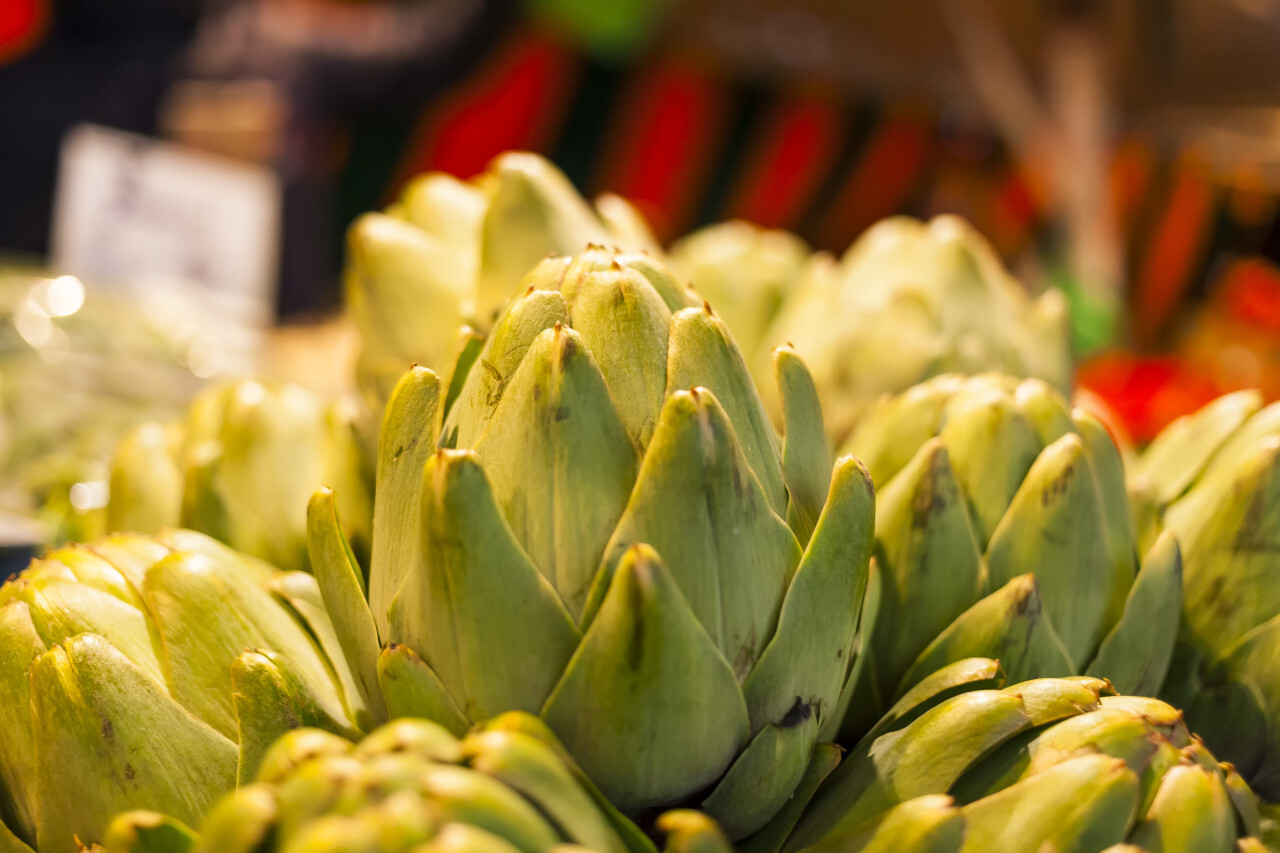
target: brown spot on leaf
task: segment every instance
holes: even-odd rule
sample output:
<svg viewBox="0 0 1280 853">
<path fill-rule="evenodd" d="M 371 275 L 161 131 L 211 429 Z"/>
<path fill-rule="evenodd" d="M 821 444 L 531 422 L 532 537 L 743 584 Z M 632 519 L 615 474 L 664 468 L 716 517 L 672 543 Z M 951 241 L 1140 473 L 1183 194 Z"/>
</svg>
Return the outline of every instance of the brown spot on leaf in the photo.
<svg viewBox="0 0 1280 853">
<path fill-rule="evenodd" d="M 779 722 L 780 728 L 791 728 L 799 725 L 810 719 L 813 713 L 812 705 L 804 702 L 801 697 L 797 696 L 794 703 Z"/>
<path fill-rule="evenodd" d="M 123 771 L 125 779 L 129 781 L 133 781 L 137 773 L 131 764 L 126 764 Z"/>
<path fill-rule="evenodd" d="M 1076 465 L 1072 464 L 1063 469 L 1061 473 L 1050 482 L 1041 494 L 1042 506 L 1046 507 L 1060 499 L 1067 493 L 1076 471 Z"/>
<path fill-rule="evenodd" d="M 109 718 L 103 717 L 100 720 L 100 732 L 104 740 L 110 743 L 115 743 L 114 729 L 112 721 Z"/>
</svg>

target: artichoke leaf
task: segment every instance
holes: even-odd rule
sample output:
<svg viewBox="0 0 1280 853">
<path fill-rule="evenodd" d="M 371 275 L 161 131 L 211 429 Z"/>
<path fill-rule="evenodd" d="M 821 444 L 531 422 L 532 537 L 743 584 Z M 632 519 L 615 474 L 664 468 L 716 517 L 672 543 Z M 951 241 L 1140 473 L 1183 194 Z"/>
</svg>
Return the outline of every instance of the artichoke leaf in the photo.
<svg viewBox="0 0 1280 853">
<path fill-rule="evenodd" d="M 97 635 L 83 634 L 69 639 L 37 658 L 31 669 L 31 700 L 37 771 L 34 780 L 40 805 L 36 847 L 43 852 L 76 851 L 75 837 L 86 843 L 100 842 L 112 817 L 126 809 L 153 809 L 190 824 L 198 822 L 214 801 L 236 786 L 237 746 L 184 710 L 156 682 Z"/>
<path fill-rule="evenodd" d="M 640 544 L 629 549 L 620 561 L 606 595 L 581 644 L 541 714 L 587 774 L 619 808 L 628 811 L 672 801 L 688 791 L 710 785 L 721 776 L 748 739 L 748 714 L 733 671 L 701 624 L 653 548 Z"/>
<path fill-rule="evenodd" d="M 439 450 L 427 462 L 422 478 L 419 562 L 409 572 L 392 606 L 389 641 L 410 646 L 428 664 L 467 718 L 475 721 L 505 710 L 538 710 L 557 681 L 581 636 L 556 592 L 523 551 L 502 515 L 483 469 L 471 451 Z M 536 656 L 523 653 L 528 647 L 540 650 Z"/>
</svg>

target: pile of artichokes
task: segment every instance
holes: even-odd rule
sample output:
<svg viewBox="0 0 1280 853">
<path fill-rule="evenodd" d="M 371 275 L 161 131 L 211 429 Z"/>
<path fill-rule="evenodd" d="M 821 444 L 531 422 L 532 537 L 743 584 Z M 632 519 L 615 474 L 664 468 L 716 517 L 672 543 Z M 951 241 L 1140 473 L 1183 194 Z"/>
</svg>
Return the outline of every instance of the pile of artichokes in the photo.
<svg viewBox="0 0 1280 853">
<path fill-rule="evenodd" d="M 367 851 L 371 853 L 657 853 L 793 853 L 797 851 L 1264 851 L 1278 833 L 1267 798 L 1280 798 L 1280 477 L 1280 410 L 1251 393 L 1233 394 L 1174 424 L 1140 455 L 1117 445 L 1100 419 L 1072 406 L 1062 297 L 1029 298 L 978 235 L 956 218 L 889 220 L 869 230 L 838 262 L 789 235 L 738 222 L 709 227 L 662 251 L 636 210 L 614 196 L 587 202 L 552 164 L 531 154 L 505 154 L 471 182 L 430 174 L 350 229 L 348 302 L 363 342 L 355 378 L 368 412 L 262 378 L 219 384 L 198 396 L 181 422 L 143 425 L 119 444 L 111 470 L 108 537 L 50 551 L 0 589 L 0 852 Z"/>
</svg>

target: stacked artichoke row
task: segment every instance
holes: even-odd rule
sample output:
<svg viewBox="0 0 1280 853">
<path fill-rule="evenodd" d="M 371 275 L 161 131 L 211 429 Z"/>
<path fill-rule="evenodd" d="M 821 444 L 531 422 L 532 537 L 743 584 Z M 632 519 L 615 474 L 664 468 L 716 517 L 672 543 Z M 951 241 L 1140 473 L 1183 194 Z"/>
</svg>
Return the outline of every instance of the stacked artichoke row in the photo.
<svg viewBox="0 0 1280 853">
<path fill-rule="evenodd" d="M 369 214 L 351 228 L 350 307 L 364 339 L 356 375 L 366 413 L 266 379 L 223 383 L 198 397 L 181 423 L 145 425 L 121 443 L 112 466 L 109 537 L 52 551 L 0 588 L 0 851 L 321 851 L 689 853 L 828 851 L 1259 851 L 1276 840 L 1267 799 L 1280 797 L 1280 671 L 1276 665 L 1280 410 L 1251 393 L 1232 395 L 1173 425 L 1140 456 L 1118 447 L 1099 419 L 1072 406 L 1061 301 L 1052 293 L 1032 302 L 977 235 L 956 219 L 886 221 L 870 231 L 837 263 L 788 234 L 733 222 L 686 237 L 665 257 L 634 208 L 611 196 L 589 204 L 553 166 L 535 155 L 505 154 L 473 182 L 428 174 L 385 213 Z"/>
<path fill-rule="evenodd" d="M 1043 382 L 986 374 L 966 377 L 946 373 L 894 397 L 882 399 L 862 421 L 846 447 L 865 463 L 878 489 L 876 504 L 877 570 L 864 624 L 861 703 L 849 734 L 858 735 L 901 694 L 938 667 L 971 656 L 997 657 L 1014 680 L 1079 673 L 1107 677 L 1123 692 L 1151 695 L 1161 684 L 1175 644 L 1182 596 L 1180 552 L 1174 534 L 1159 535 L 1139 563 L 1128 505 L 1121 456 L 1102 423 L 1088 413 L 1070 408 L 1064 399 Z"/>
<path fill-rule="evenodd" d="M 374 850 L 390 853 L 465 851 L 500 853 L 539 853 L 567 845 L 600 853 L 658 853 L 652 841 L 608 803 L 565 754 L 561 745 L 537 718 L 513 711 L 488 722 L 460 741 L 438 725 L 410 718 L 386 724 L 357 743 L 319 729 L 297 729 L 280 738 L 265 756 L 255 780 L 215 804 L 197 832 L 171 816 L 149 810 L 121 814 L 107 831 L 105 853 L 128 853 L 154 850 L 179 851 Z M 695 849 L 713 853 L 731 850 L 713 822 L 696 812 L 672 811 L 656 820 L 670 853 Z"/>
</svg>

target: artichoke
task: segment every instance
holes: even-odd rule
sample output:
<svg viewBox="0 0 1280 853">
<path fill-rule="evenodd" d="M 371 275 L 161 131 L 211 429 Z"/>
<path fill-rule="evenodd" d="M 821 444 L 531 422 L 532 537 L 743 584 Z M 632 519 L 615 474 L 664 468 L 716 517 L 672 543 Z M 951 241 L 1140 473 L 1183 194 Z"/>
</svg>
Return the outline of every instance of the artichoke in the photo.
<svg viewBox="0 0 1280 853">
<path fill-rule="evenodd" d="M 53 550 L 0 589 L 0 748 L 0 850 L 75 851 L 78 843 L 100 842 L 110 818 L 130 807 L 156 809 L 186 821 L 197 821 L 214 800 L 253 775 L 265 749 L 283 731 L 303 724 L 350 734 L 368 722 L 312 575 L 279 572 L 195 532 L 175 529 L 155 538 L 124 534 Z"/>
<path fill-rule="evenodd" d="M 941 669 L 913 688 L 851 752 L 820 789 L 786 845 L 786 850 L 975 853 L 982 851 L 1046 851 L 1089 853 L 1125 843 L 1136 850 L 1232 853 L 1245 838 L 1244 849 L 1258 849 L 1261 825 L 1258 800 L 1231 764 L 1221 764 L 1187 728 L 1179 710 L 1157 699 L 1114 694 L 1108 681 L 1088 677 L 1036 679 L 1000 688 L 1002 673 L 994 660 L 968 659 Z"/>
<path fill-rule="evenodd" d="M 203 532 L 243 552 L 289 570 L 308 570 L 305 506 L 312 491 L 324 483 L 341 489 L 347 536 L 359 553 L 367 553 L 372 501 L 355 414 L 340 404 L 328 404 L 300 386 L 259 379 L 218 383 L 198 393 L 182 423 L 146 423 L 124 436 L 113 458 L 110 472 L 107 529 L 148 534 L 179 525 Z"/>
<path fill-rule="evenodd" d="M 533 153 L 509 152 L 497 157 L 480 177 L 464 182 L 440 172 L 415 178 L 388 212 L 365 214 L 351 226 L 348 236 L 347 300 L 362 340 L 356 375 L 369 404 L 380 413 L 395 382 L 412 363 L 439 370 L 455 357 L 456 333 L 463 323 L 486 333 L 527 271 L 550 253 L 575 253 L 591 242 L 658 253 L 658 247 L 641 216 L 617 196 L 602 197 L 593 208 L 552 163 Z"/>
<path fill-rule="evenodd" d="M 489 721 L 460 740 L 436 724 L 421 719 L 402 719 L 382 726 L 357 744 L 322 730 L 300 728 L 281 737 L 267 752 L 255 781 L 215 804 L 197 833 L 172 816 L 146 811 L 121 814 L 108 830 L 104 853 L 141 853 L 162 848 L 167 853 L 270 853 L 274 851 L 358 850 L 373 853 L 545 853 L 566 843 L 593 853 L 657 853 L 651 841 L 601 797 L 538 718 L 516 711 Z M 693 849 L 710 853 L 729 853 L 729 845 L 713 822 L 700 814 L 673 812 L 659 818 L 670 853 Z"/>
<path fill-rule="evenodd" d="M 767 355 L 779 341 L 766 340 L 765 335 L 778 312 L 798 282 L 810 255 L 810 249 L 801 238 L 784 230 L 763 229 L 749 222 L 736 220 L 705 227 L 677 241 L 670 249 L 668 262 L 673 271 L 713 305 L 733 334 L 750 366 L 758 361 L 772 367 Z M 764 359 L 755 357 L 763 351 Z"/>
<path fill-rule="evenodd" d="M 925 224 L 905 216 L 886 219 L 866 231 L 837 262 L 823 254 L 815 255 L 764 338 L 766 343 L 789 341 L 812 371 L 832 436 L 839 444 L 882 393 L 897 393 L 938 373 L 998 371 L 1022 377 L 1039 378 L 1064 391 L 1070 387 L 1072 366 L 1065 299 L 1053 289 L 1033 301 L 1003 266 L 990 245 L 962 219 L 942 215 Z M 768 404 L 778 411 L 776 399 L 762 386 Z M 763 358 L 755 367 L 765 369 Z"/>
<path fill-rule="evenodd" d="M 811 381 L 796 355 L 784 347 L 774 355 L 788 427 L 781 446 L 725 325 L 705 306 L 689 305 L 690 296 L 652 257 L 593 249 L 573 258 L 549 258 L 529 273 L 524 292 L 504 313 L 454 398 L 425 367 L 409 371 L 396 387 L 382 424 L 368 593 L 338 527 L 332 492 L 322 491 L 311 500 L 312 558 L 321 588 L 367 702 L 390 716 L 425 716 L 456 732 L 504 710 L 538 712 L 609 799 L 628 813 L 698 799 L 732 839 L 749 835 L 781 810 L 803 778 L 820 732 L 830 728 L 847 678 L 868 566 L 875 500 L 865 470 L 850 456 L 831 464 Z"/>
<path fill-rule="evenodd" d="M 1182 545 L 1184 561 L 1182 627 L 1173 664 L 1162 695 L 1184 704 L 1189 719 L 1213 749 L 1234 763 L 1266 799 L 1280 798 L 1280 561 L 1280 403 L 1264 407 L 1256 390 L 1225 395 L 1192 415 L 1176 420 L 1162 431 L 1132 467 L 1130 486 L 1141 531 L 1150 539 L 1162 529 L 1174 531 Z"/>
<path fill-rule="evenodd" d="M 846 446 L 864 462 L 877 488 L 875 569 L 864 616 L 864 642 L 859 660 L 860 702 L 847 714 L 843 737 L 856 738 L 907 688 L 941 666 L 966 657 L 997 657 L 1014 680 L 1079 673 L 1109 677 L 1124 693 L 1153 695 L 1163 680 L 1176 638 L 1181 596 L 1179 548 L 1172 533 L 1159 537 L 1138 566 L 1120 455 L 1104 426 L 1091 414 L 1069 408 L 1065 400 L 1043 382 L 988 374 L 967 378 L 946 373 L 875 405 Z"/>
</svg>

